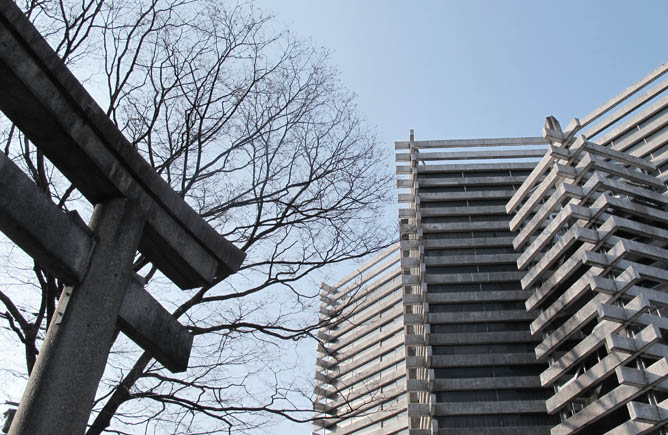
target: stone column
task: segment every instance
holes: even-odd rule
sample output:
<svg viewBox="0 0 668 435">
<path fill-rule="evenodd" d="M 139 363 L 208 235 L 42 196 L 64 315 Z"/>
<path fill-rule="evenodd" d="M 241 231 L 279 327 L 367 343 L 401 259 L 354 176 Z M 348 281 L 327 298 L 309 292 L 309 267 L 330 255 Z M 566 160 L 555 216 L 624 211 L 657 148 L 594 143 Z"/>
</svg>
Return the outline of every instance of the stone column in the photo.
<svg viewBox="0 0 668 435">
<path fill-rule="evenodd" d="M 13 435 L 58 434 L 76 435 L 84 433 L 98 385 L 103 374 L 113 340 L 120 308 L 130 279 L 131 268 L 145 222 L 145 216 L 137 205 L 127 199 L 111 199 L 96 206 L 90 224 L 97 242 L 88 270 L 80 283 L 74 287 L 66 287 L 61 295 L 56 312 L 51 320 L 46 336 L 9 433 Z"/>
</svg>

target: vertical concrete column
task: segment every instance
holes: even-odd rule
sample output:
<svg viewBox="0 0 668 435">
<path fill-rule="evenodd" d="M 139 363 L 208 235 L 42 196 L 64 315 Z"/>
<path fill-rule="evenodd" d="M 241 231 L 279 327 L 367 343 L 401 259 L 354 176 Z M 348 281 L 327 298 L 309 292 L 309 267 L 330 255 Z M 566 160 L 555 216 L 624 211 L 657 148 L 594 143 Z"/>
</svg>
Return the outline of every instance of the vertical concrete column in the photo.
<svg viewBox="0 0 668 435">
<path fill-rule="evenodd" d="M 432 425 L 432 419 L 430 414 L 431 404 L 431 397 L 428 388 L 428 380 L 430 353 L 427 337 L 428 325 L 428 316 L 426 298 L 425 270 L 423 258 L 422 221 L 420 203 L 420 183 L 418 179 L 418 168 L 420 152 L 415 142 L 414 131 L 410 129 L 410 134 L 408 146 L 410 194 L 408 196 L 411 216 L 407 219 L 408 223 L 401 235 L 402 239 L 410 241 L 410 248 L 402 251 L 402 276 L 404 292 L 408 297 L 404 299 L 404 312 L 411 317 L 410 323 L 406 325 L 406 334 L 412 338 L 406 342 L 406 355 L 412 357 L 413 361 L 407 360 L 407 379 L 425 387 L 411 391 L 407 394 L 408 404 L 407 416 L 410 433 L 417 433 L 430 429 Z"/>
<path fill-rule="evenodd" d="M 127 199 L 113 199 L 96 206 L 90 225 L 97 243 L 87 272 L 78 285 L 64 289 L 39 354 L 9 433 L 13 435 L 60 434 L 74 435 L 84 433 L 98 385 L 104 371 L 109 351 L 113 342 L 116 323 L 130 276 L 131 268 L 145 222 L 145 216 L 137 205 Z"/>
</svg>

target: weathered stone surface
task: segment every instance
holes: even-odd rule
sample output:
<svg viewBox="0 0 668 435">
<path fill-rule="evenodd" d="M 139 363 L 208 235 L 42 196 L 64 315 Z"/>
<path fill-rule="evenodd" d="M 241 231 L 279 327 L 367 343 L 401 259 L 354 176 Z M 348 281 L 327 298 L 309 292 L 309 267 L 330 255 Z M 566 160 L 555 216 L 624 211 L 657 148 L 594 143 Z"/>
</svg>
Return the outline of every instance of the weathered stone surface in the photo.
<svg viewBox="0 0 668 435">
<path fill-rule="evenodd" d="M 65 213 L 57 206 L 4 154 L 0 153 L 0 230 L 31 256 L 36 262 L 66 283 L 70 285 L 80 281 L 86 272 L 95 243 L 92 232 L 76 213 Z"/>
<path fill-rule="evenodd" d="M 192 334 L 182 325 L 145 290 L 143 279 L 132 273 L 119 314 L 119 325 L 123 333 L 150 353 L 157 360 L 172 372 L 184 372 L 187 368 L 193 340 Z"/>
<path fill-rule="evenodd" d="M 128 284 L 132 264 L 139 241 L 145 218 L 140 208 L 127 200 L 115 199 L 96 206 L 90 225 L 97 241 L 89 268 L 79 284 L 64 289 L 50 325 L 9 433 L 13 435 L 44 434 L 67 435 L 84 433 L 97 387 L 104 371 L 109 351 L 115 337 L 116 323 L 120 309 Z"/>
</svg>

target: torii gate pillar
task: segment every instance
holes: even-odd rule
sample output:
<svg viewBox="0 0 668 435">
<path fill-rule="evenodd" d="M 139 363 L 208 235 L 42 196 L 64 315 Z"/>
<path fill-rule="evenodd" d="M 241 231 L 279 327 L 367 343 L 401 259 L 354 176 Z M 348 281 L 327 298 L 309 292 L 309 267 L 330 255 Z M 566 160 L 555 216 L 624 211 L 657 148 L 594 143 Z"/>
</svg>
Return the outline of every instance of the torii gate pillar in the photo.
<svg viewBox="0 0 668 435">
<path fill-rule="evenodd" d="M 47 333 L 9 434 L 80 434 L 85 432 L 90 406 L 77 405 L 93 402 L 98 385 L 103 374 L 110 349 L 114 340 L 116 323 L 130 277 L 135 253 L 144 227 L 145 217 L 139 207 L 125 199 L 113 199 L 96 206 L 90 225 L 97 243 L 87 272 L 79 285 L 65 288 Z M 54 427 L 53 421 L 59 421 L 58 427 Z M 64 378 L 69 380 L 67 384 L 62 383 Z"/>
<path fill-rule="evenodd" d="M 51 319 L 45 340 L 10 430 L 14 435 L 53 434 L 71 435 L 84 433 L 99 380 L 102 376 L 117 327 L 171 371 L 180 372 L 187 369 L 193 336 L 145 290 L 132 271 L 132 264 L 137 250 L 183 290 L 213 285 L 240 269 L 245 254 L 222 236 L 194 211 L 151 167 L 93 99 L 12 0 L 0 0 L 0 110 L 19 128 L 95 207 L 91 228 L 84 228 L 81 221 L 57 208 L 4 154 L 0 153 L 0 230 L 62 282 L 69 284 L 61 296 L 55 318 Z"/>
</svg>

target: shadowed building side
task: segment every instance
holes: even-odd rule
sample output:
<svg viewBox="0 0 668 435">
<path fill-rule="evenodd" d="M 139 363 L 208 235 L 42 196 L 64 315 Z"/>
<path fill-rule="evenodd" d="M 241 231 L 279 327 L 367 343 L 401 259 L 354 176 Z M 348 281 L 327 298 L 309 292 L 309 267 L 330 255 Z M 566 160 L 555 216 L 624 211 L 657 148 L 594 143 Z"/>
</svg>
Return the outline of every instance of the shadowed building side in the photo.
<svg viewBox="0 0 668 435">
<path fill-rule="evenodd" d="M 556 419 L 545 412 L 546 390 L 541 389 L 538 375 L 547 365 L 536 361 L 532 352 L 537 340 L 529 334 L 529 324 L 536 316 L 524 311 L 525 293 L 520 291 L 520 279 L 504 206 L 544 153 L 546 141 L 540 138 L 493 139 L 419 142 L 396 142 L 399 165 L 398 187 L 410 191 L 399 195 L 399 202 L 409 206 L 400 210 L 400 243 L 333 286 L 322 285 L 321 321 L 333 316 L 334 323 L 321 329 L 315 393 L 318 397 L 316 433 L 359 434 L 493 434 L 547 434 Z"/>
<path fill-rule="evenodd" d="M 523 310 L 527 293 L 521 291 L 518 269 L 504 206 L 544 153 L 547 141 L 542 138 L 517 138 L 437 141 L 415 141 L 412 136 L 410 142 L 396 142 L 397 162 L 409 162 L 408 166 L 398 166 L 397 173 L 408 176 L 398 181 L 399 188 L 409 189 L 408 193 L 399 195 L 399 201 L 410 206 L 400 211 L 401 223 L 402 268 L 408 304 L 406 312 L 408 382 L 410 386 L 408 414 L 411 434 L 548 434 L 551 426 L 557 419 L 547 414 L 545 406 L 546 391 L 541 388 L 538 375 L 547 365 L 535 360 L 533 353 L 536 340 L 529 332 L 529 324 L 536 316 Z"/>
</svg>

